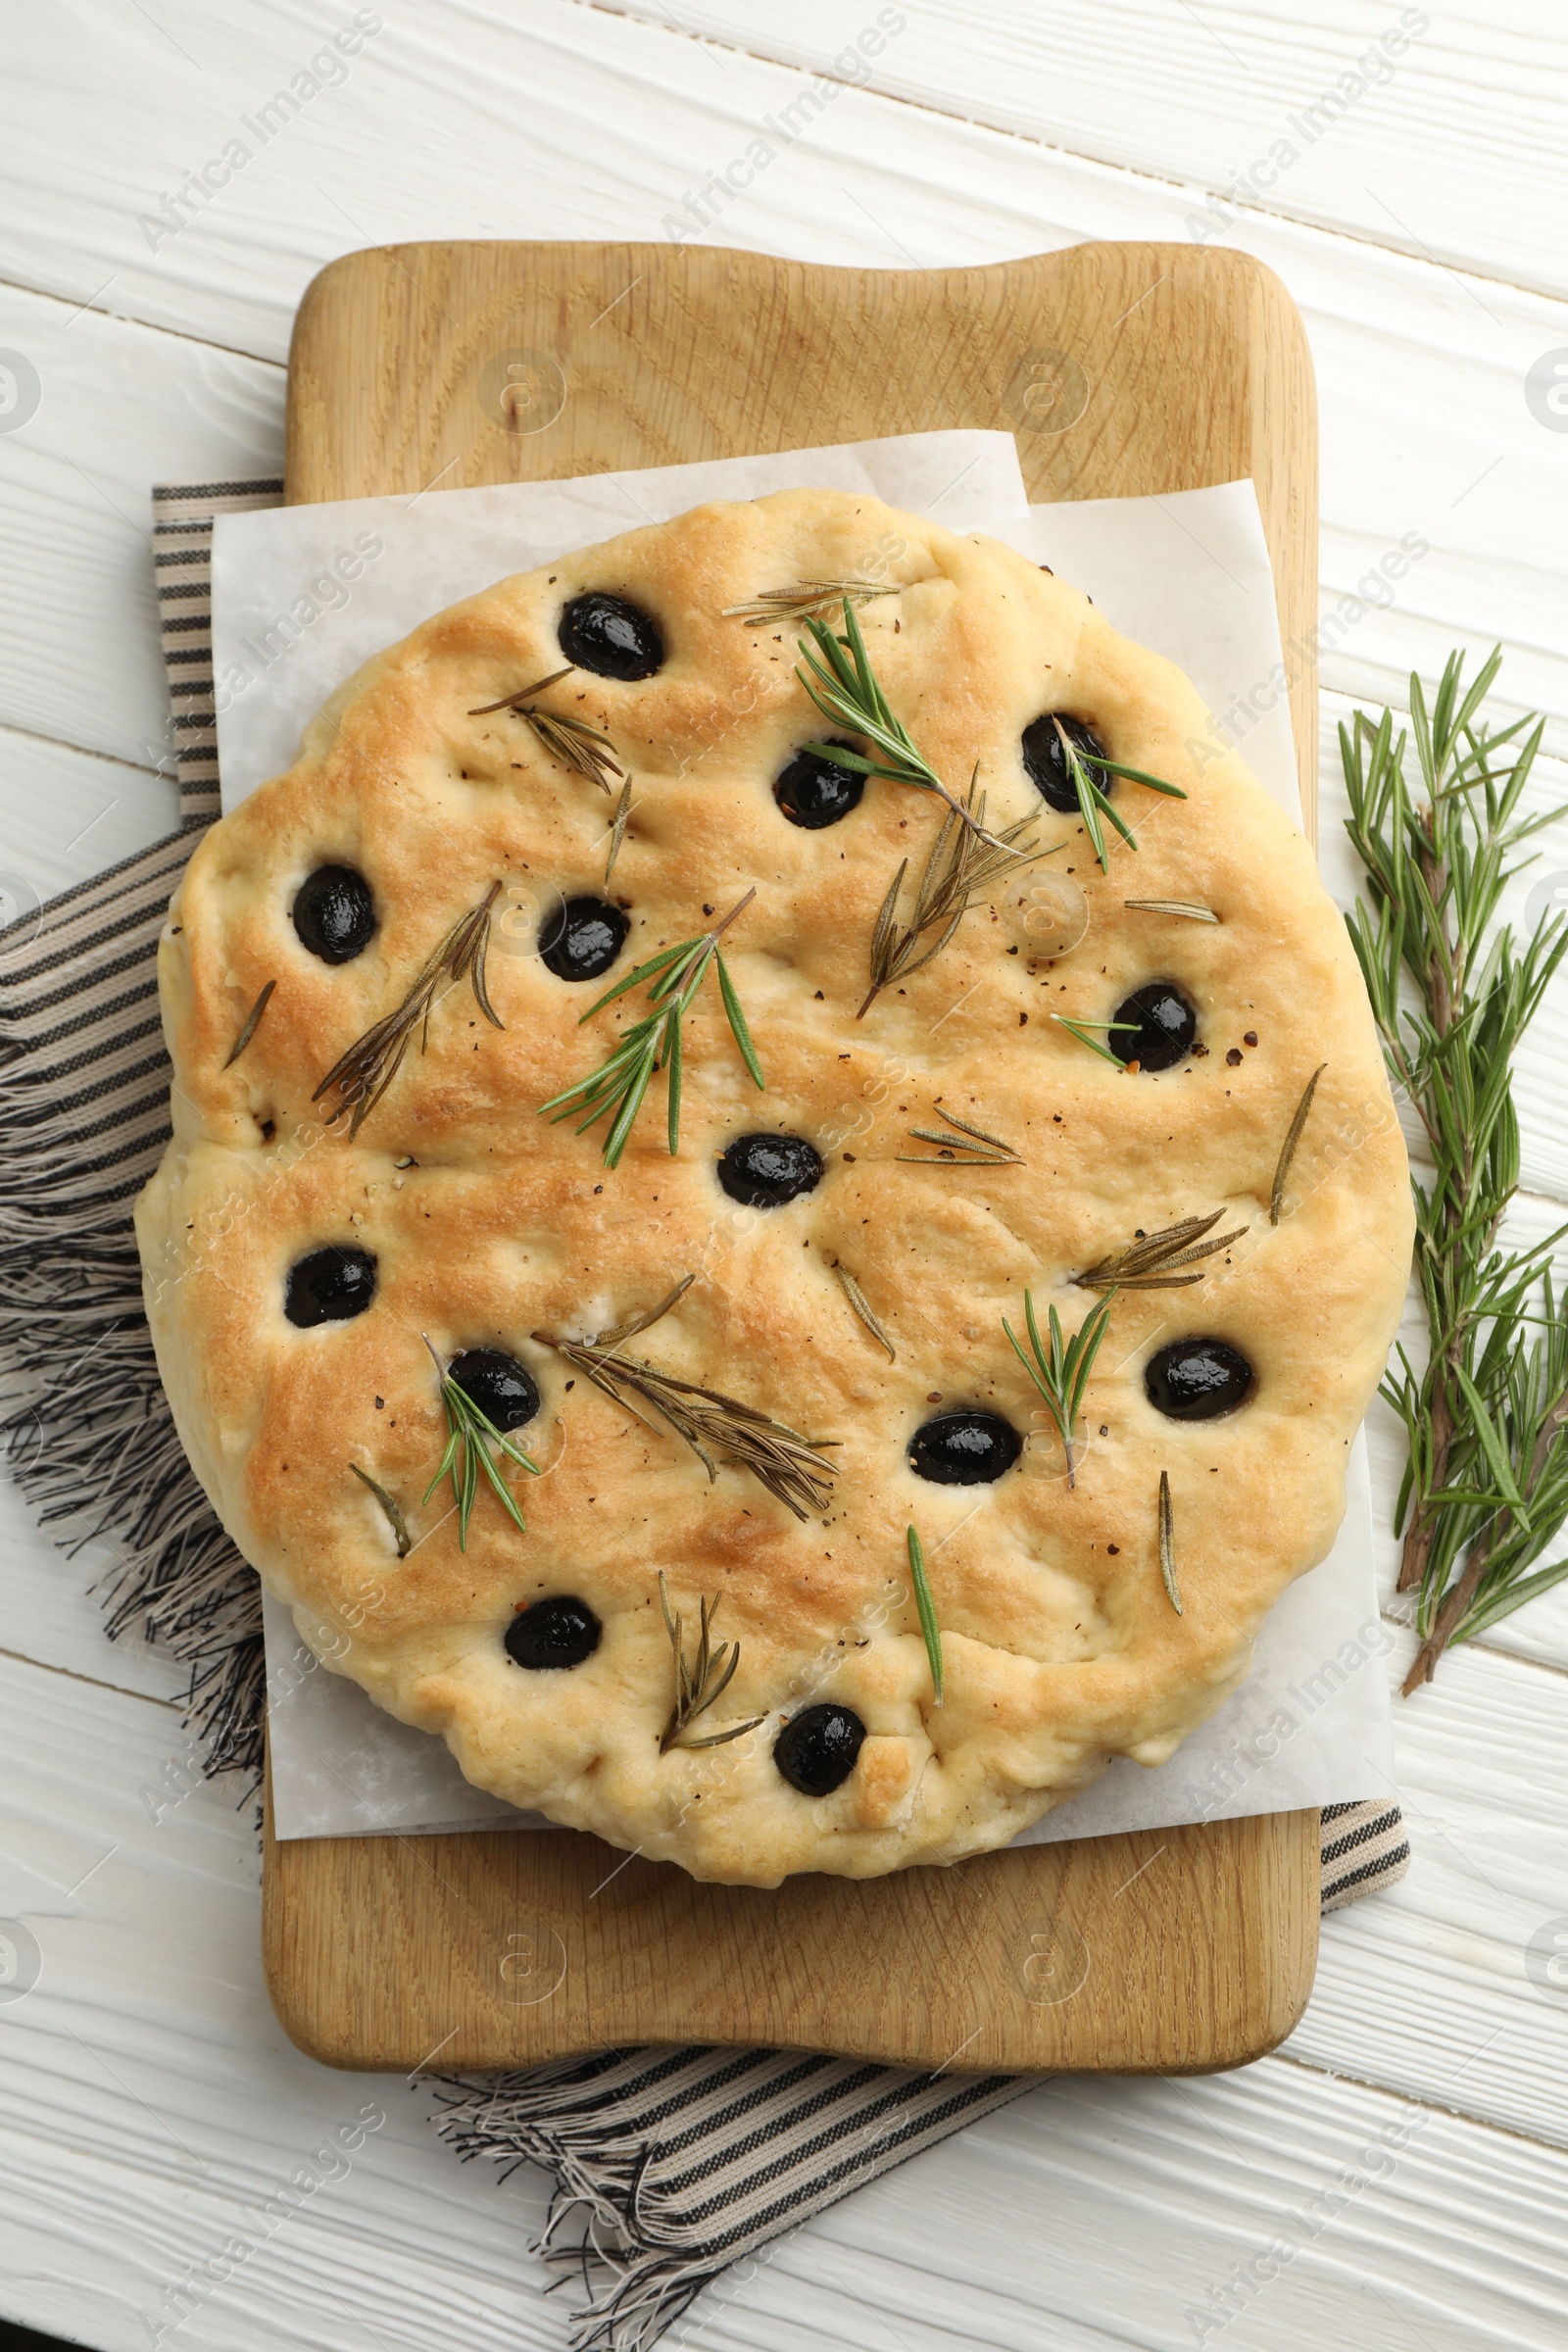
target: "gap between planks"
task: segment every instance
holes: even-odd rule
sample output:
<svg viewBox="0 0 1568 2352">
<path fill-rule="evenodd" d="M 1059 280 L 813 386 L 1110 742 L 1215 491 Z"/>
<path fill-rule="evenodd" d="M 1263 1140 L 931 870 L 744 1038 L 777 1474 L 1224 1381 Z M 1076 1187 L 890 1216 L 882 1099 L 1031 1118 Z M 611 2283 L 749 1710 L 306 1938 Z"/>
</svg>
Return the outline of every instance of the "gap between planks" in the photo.
<svg viewBox="0 0 1568 2352">
<path fill-rule="evenodd" d="M 1056 156 L 1186 198 L 1225 201 L 1241 216 L 1344 241 L 1430 268 L 1466 285 L 1470 280 L 1551 301 L 1561 301 L 1561 290 L 1470 266 L 1459 268 L 1436 258 L 1425 248 L 1265 204 L 1261 200 L 1240 201 L 1221 186 L 1104 157 L 1058 141 L 1034 137 L 1016 126 L 938 104 L 934 97 L 847 81 L 821 66 L 800 63 L 705 30 L 690 28 L 662 11 L 658 17 L 611 4 L 611 0 L 570 0 L 585 13 L 601 15 L 783 72 L 833 83 L 840 89 L 1008 140 L 1030 150 Z"/>
</svg>

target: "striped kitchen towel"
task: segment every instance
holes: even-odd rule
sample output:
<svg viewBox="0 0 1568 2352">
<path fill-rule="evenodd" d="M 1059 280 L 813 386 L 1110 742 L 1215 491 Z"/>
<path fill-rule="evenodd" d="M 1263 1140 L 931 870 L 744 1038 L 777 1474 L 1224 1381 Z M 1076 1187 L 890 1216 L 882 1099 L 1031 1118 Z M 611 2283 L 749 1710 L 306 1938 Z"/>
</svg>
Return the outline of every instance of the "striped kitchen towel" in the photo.
<svg viewBox="0 0 1568 2352">
<path fill-rule="evenodd" d="M 264 1681 L 259 1584 L 217 1521 L 181 1452 L 156 1370 L 142 1306 L 130 1207 L 165 1148 L 170 1073 L 159 1025 L 155 952 L 166 906 L 198 832 L 219 813 L 210 617 L 210 549 L 215 514 L 280 503 L 281 483 L 269 479 L 155 491 L 160 606 L 179 762 L 181 829 L 0 931 L 0 1356 L 15 1476 L 64 1545 L 106 1540 L 116 1555 L 104 1587 L 111 1636 L 134 1630 L 172 1649 L 189 1668 L 191 1724 L 205 1742 L 209 1769 L 260 1773 Z M 447 2085 L 436 2123 L 461 2157 L 544 2165 L 557 2182 L 545 2245 L 579 2272 L 588 2293 L 573 2328 L 582 2352 L 646 2352 L 708 2281 L 857 2187 L 1025 2091 L 1033 2079 L 936 2075 L 777 2051 L 634 2049 Z M 1383 1800 L 1323 1809 L 1322 1903 L 1325 1913 L 1394 1883 L 1409 1862 L 1399 1808 Z"/>
</svg>

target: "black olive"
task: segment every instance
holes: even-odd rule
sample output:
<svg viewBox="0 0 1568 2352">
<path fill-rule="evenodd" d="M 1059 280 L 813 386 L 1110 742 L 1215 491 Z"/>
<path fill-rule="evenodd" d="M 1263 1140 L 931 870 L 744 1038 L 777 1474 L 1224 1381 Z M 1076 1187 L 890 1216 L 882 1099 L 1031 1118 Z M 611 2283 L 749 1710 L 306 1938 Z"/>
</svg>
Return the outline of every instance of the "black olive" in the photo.
<svg viewBox="0 0 1568 2352">
<path fill-rule="evenodd" d="M 540 1393 L 532 1376 L 516 1358 L 499 1348 L 483 1348 L 464 1351 L 454 1358 L 448 1368 L 449 1376 L 477 1406 L 503 1435 L 530 1421 L 540 1409 Z"/>
<path fill-rule="evenodd" d="M 557 634 L 564 660 L 581 669 L 626 682 L 642 679 L 660 669 L 665 658 L 662 633 L 655 619 L 640 608 L 617 596 L 592 591 L 571 600 L 564 610 Z"/>
<path fill-rule="evenodd" d="M 372 894 L 365 877 L 353 868 L 337 864 L 321 866 L 311 873 L 295 897 L 291 910 L 294 929 L 304 947 L 324 961 L 336 966 L 361 955 L 374 934 L 376 923 Z"/>
<path fill-rule="evenodd" d="M 546 916 L 540 930 L 540 957 L 551 972 L 565 981 L 587 981 L 601 976 L 615 961 L 629 930 L 629 918 L 617 907 L 593 896 L 577 896 L 557 905 Z"/>
<path fill-rule="evenodd" d="M 504 1647 L 517 1666 L 534 1671 L 567 1669 L 580 1665 L 597 1650 L 602 1637 L 602 1621 L 587 1603 L 574 1595 L 555 1594 L 541 1599 L 518 1611 L 504 1633 Z"/>
<path fill-rule="evenodd" d="M 908 1446 L 910 1466 L 919 1477 L 944 1485 L 967 1485 L 995 1482 L 1015 1464 L 1023 1447 L 1020 1436 L 1004 1418 L 991 1411 L 979 1408 L 946 1412 L 924 1423 Z"/>
<path fill-rule="evenodd" d="M 1075 750 L 1103 758 L 1105 749 L 1088 723 L 1063 713 L 1048 712 L 1034 721 L 1022 732 L 1021 747 L 1025 771 L 1050 807 L 1061 812 L 1076 812 L 1079 808 L 1078 796 L 1064 756 L 1057 723 Z M 1108 798 L 1113 792 L 1115 779 L 1100 769 L 1090 768 L 1090 775 Z"/>
<path fill-rule="evenodd" d="M 1233 1347 L 1217 1339 L 1198 1337 L 1173 1342 L 1155 1353 L 1145 1368 L 1145 1388 L 1150 1401 L 1166 1416 L 1183 1421 L 1206 1421 L 1235 1411 L 1250 1396 L 1254 1381 L 1253 1369 L 1248 1358 Z"/>
<path fill-rule="evenodd" d="M 718 1181 L 728 1197 L 748 1206 L 776 1207 L 815 1188 L 823 1173 L 823 1162 L 816 1149 L 803 1137 L 753 1132 L 731 1142 L 717 1163 Z"/>
<path fill-rule="evenodd" d="M 376 1257 L 362 1249 L 350 1246 L 329 1246 L 308 1253 L 289 1269 L 285 1289 L 284 1309 L 287 1319 L 298 1328 L 311 1328 L 326 1323 L 352 1319 L 369 1308 L 376 1292 Z"/>
<path fill-rule="evenodd" d="M 1198 1037 L 1198 1011 L 1173 982 L 1155 981 L 1138 989 L 1115 1009 L 1114 1022 L 1131 1026 L 1110 1028 L 1106 1033 L 1107 1046 L 1125 1064 L 1136 1060 L 1143 1071 L 1168 1069 L 1188 1056 Z"/>
<path fill-rule="evenodd" d="M 840 821 L 858 806 L 866 781 L 862 772 L 828 760 L 816 752 L 801 750 L 794 755 L 774 782 L 773 794 L 778 807 L 789 821 L 805 829 L 820 829 Z M 851 750 L 855 748 L 833 738 L 833 748 Z"/>
<path fill-rule="evenodd" d="M 835 1703 L 818 1703 L 804 1710 L 784 1726 L 773 1747 L 773 1759 L 782 1776 L 801 1793 L 814 1797 L 824 1796 L 840 1787 L 854 1769 L 866 1734 L 864 1724 L 851 1709 Z"/>
</svg>

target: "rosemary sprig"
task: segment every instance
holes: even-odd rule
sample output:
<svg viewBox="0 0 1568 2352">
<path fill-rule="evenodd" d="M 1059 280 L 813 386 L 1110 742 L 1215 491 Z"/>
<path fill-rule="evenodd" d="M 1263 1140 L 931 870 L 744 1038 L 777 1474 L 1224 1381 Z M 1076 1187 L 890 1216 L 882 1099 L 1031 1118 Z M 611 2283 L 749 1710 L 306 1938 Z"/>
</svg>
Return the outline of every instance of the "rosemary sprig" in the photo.
<svg viewBox="0 0 1568 2352">
<path fill-rule="evenodd" d="M 1127 1065 L 1104 1046 L 1099 1043 L 1089 1032 L 1098 1029 L 1107 1032 L 1118 1030 L 1128 1031 L 1136 1029 L 1137 1023 L 1109 1021 L 1091 1021 L 1053 1013 L 1050 1017 L 1066 1028 L 1077 1040 L 1124 1073 Z"/>
<path fill-rule="evenodd" d="M 489 1002 L 486 985 L 486 956 L 493 906 L 503 886 L 494 882 L 480 905 L 460 918 L 429 956 L 400 1005 L 362 1035 L 332 1066 L 313 1093 L 313 1102 L 335 1091 L 339 1099 L 325 1119 L 328 1126 L 351 1110 L 350 1141 L 392 1084 L 416 1027 L 421 1030 L 420 1051 L 426 1050 L 430 1014 L 443 979 L 455 986 L 467 977 L 482 1014 L 497 1030 L 505 1027 Z"/>
<path fill-rule="evenodd" d="M 1212 909 L 1202 904 L 1164 900 L 1141 900 L 1125 899 L 1123 905 L 1128 909 L 1188 918 L 1217 925 L 1221 919 Z"/>
<path fill-rule="evenodd" d="M 837 1467 L 823 1459 L 815 1445 L 785 1425 L 724 1394 L 678 1378 L 643 1360 L 625 1358 L 618 1352 L 625 1340 L 650 1327 L 676 1302 L 695 1277 L 688 1276 L 653 1310 L 592 1341 L 568 1341 L 544 1332 L 533 1332 L 534 1340 L 559 1351 L 606 1395 L 649 1428 L 658 1429 L 632 1398 L 648 1403 L 702 1461 L 711 1482 L 716 1478 L 715 1454 L 746 1468 L 801 1520 L 826 1507 Z"/>
<path fill-rule="evenodd" d="M 1319 1080 L 1328 1064 L 1318 1066 L 1310 1078 L 1294 1113 L 1277 1161 L 1271 1188 L 1269 1219 L 1271 1226 L 1278 1227 L 1284 1200 L 1286 1183 L 1308 1116 Z"/>
<path fill-rule="evenodd" d="M 931 845 L 919 882 L 911 920 L 902 926 L 897 919 L 898 904 L 909 863 L 904 858 L 880 908 L 869 948 L 870 988 L 856 1016 L 862 1019 L 881 991 L 926 965 L 952 941 L 975 896 L 1000 874 L 1018 870 L 1053 851 L 1037 849 L 1034 839 L 1019 841 L 1034 819 L 1024 818 L 995 837 L 984 830 L 985 799 L 973 779 L 957 816 L 950 808 Z M 922 950 L 920 943 L 930 932 L 939 934 Z M 972 819 L 970 826 L 959 825 L 958 815 Z"/>
<path fill-rule="evenodd" d="M 1406 778 L 1407 736 L 1387 710 L 1377 721 L 1360 711 L 1340 733 L 1350 813 L 1347 828 L 1367 875 L 1369 903 L 1358 902 L 1349 925 L 1394 1084 L 1407 1096 L 1423 1130 L 1428 1166 L 1414 1176 L 1417 1270 L 1429 1335 L 1428 1367 L 1418 1376 L 1401 1348 L 1382 1390 L 1405 1427 L 1410 1451 L 1395 1513 L 1404 1544 L 1397 1587 L 1415 1593 L 1420 1646 L 1405 1691 L 1430 1679 L 1446 1646 L 1472 1638 L 1568 1575 L 1568 1556 L 1539 1566 L 1568 1516 L 1568 1329 L 1557 1317 L 1548 1260 L 1567 1227 L 1521 1250 L 1498 1246 L 1499 1225 L 1517 1188 L 1521 1161 L 1509 1063 L 1568 949 L 1568 923 L 1544 919 L 1522 948 L 1494 920 L 1505 883 L 1531 860 L 1514 853 L 1564 808 L 1521 814 L 1522 796 L 1542 740 L 1544 721 L 1527 717 L 1494 729 L 1482 712 L 1501 662 L 1495 650 L 1466 682 L 1462 655 L 1450 656 L 1432 703 L 1412 676 L 1409 716 L 1419 784 Z"/>
<path fill-rule="evenodd" d="M 1070 1341 L 1065 1341 L 1054 1304 L 1049 1308 L 1049 1348 L 1042 1340 L 1028 1290 L 1024 1296 L 1030 1352 L 1027 1356 L 1004 1317 L 1002 1325 L 1015 1352 L 1043 1398 L 1063 1442 L 1069 1489 L 1075 1487 L 1074 1433 L 1090 1372 L 1107 1331 L 1114 1289 L 1093 1307 L 1079 1330 Z"/>
<path fill-rule="evenodd" d="M 808 615 L 804 621 L 813 643 L 797 642 L 805 663 L 795 674 L 817 709 L 833 722 L 864 737 L 877 748 L 873 758 L 838 746 L 816 743 L 804 747 L 846 768 L 937 794 L 961 824 L 997 849 L 1005 846 L 1004 839 L 984 832 L 982 813 L 956 799 L 918 751 L 902 722 L 895 717 L 873 671 L 852 602 L 846 599 L 843 606 L 845 633 L 841 639 L 824 620 Z"/>
<path fill-rule="evenodd" d="M 1071 1278 L 1076 1285 L 1087 1289 L 1120 1288 L 1140 1291 L 1189 1286 L 1203 1281 L 1204 1275 L 1177 1271 L 1223 1250 L 1248 1231 L 1244 1226 L 1210 1241 L 1203 1239 L 1225 1212 L 1218 1208 L 1207 1216 L 1192 1216 L 1156 1233 L 1141 1237 Z"/>
<path fill-rule="evenodd" d="M 276 979 L 270 979 L 264 986 L 254 1004 L 222 1067 L 225 1071 L 242 1055 L 255 1034 L 276 986 Z"/>
<path fill-rule="evenodd" d="M 954 1165 L 1023 1164 L 1022 1154 L 1011 1145 L 937 1105 L 937 1114 L 946 1124 L 946 1131 L 919 1128 L 906 1131 L 913 1139 L 928 1142 L 941 1148 L 938 1155 L 894 1155 L 897 1164 Z"/>
<path fill-rule="evenodd" d="M 485 715 L 504 709 L 526 721 L 542 747 L 609 794 L 609 776 L 627 778 L 627 772 L 616 760 L 611 738 L 575 715 L 550 712 L 536 708 L 530 699 L 573 672 L 575 664 L 568 664 L 533 684 L 496 702 L 470 710 L 467 715 Z"/>
<path fill-rule="evenodd" d="M 896 1350 L 883 1326 L 871 1307 L 858 1280 L 843 1265 L 836 1265 L 833 1270 L 844 1292 L 852 1310 L 886 1351 L 891 1361 L 896 1361 Z"/>
<path fill-rule="evenodd" d="M 374 1496 L 388 1519 L 394 1534 L 398 1557 L 402 1559 L 407 1556 L 411 1548 L 411 1540 L 405 1517 L 398 1502 L 388 1490 L 359 1464 L 351 1462 L 349 1467 Z"/>
<path fill-rule="evenodd" d="M 611 828 L 611 839 L 604 877 L 607 888 L 621 848 L 631 805 L 631 779 L 628 774 L 623 783 Z"/>
<path fill-rule="evenodd" d="M 836 580 L 805 580 L 790 586 L 761 591 L 754 599 L 722 610 L 721 617 L 739 617 L 748 622 L 760 624 L 806 618 L 838 602 L 858 605 L 901 591 L 896 584 L 881 584 L 854 576 Z"/>
<path fill-rule="evenodd" d="M 501 1476 L 496 1455 L 512 1460 L 533 1476 L 541 1475 L 538 1466 L 511 1436 L 499 1431 L 482 1409 L 447 1372 L 427 1335 L 421 1334 L 435 1366 L 448 1423 L 448 1440 L 440 1464 L 423 1495 L 425 1502 L 449 1474 L 458 1512 L 460 1549 L 466 1550 L 467 1528 L 482 1474 L 520 1533 L 527 1528 L 513 1494 Z"/>
<path fill-rule="evenodd" d="M 1186 791 L 1151 774 L 1076 746 L 1058 717 L 1054 721 L 1068 773 L 1074 787 L 1082 819 L 1102 871 L 1108 874 L 1108 858 L 1101 818 L 1106 818 L 1136 854 L 1138 846 L 1133 833 L 1117 811 L 1090 767 L 1112 776 L 1133 781 L 1168 798 L 1187 799 Z"/>
<path fill-rule="evenodd" d="M 1158 1493 L 1158 1547 L 1160 1568 L 1166 1593 L 1177 1616 L 1184 1614 L 1175 1569 L 1172 1502 L 1168 1474 L 1163 1468 L 1160 1473 Z"/>
<path fill-rule="evenodd" d="M 678 1151 L 682 1078 L 681 1024 L 699 991 L 710 963 L 715 966 L 726 1018 L 748 1072 L 760 1090 L 764 1089 L 763 1075 L 736 991 L 717 945 L 721 935 L 756 896 L 755 886 L 706 934 L 677 944 L 645 961 L 591 1005 L 578 1025 L 635 987 L 649 981 L 652 1010 L 627 1030 L 604 1063 L 540 1106 L 541 1115 L 555 1112 L 554 1124 L 582 1110 L 577 1135 L 607 1116 L 612 1121 L 602 1149 L 606 1167 L 615 1168 L 650 1083 L 662 1066 L 666 1070 L 666 1133 L 671 1156 Z"/>
<path fill-rule="evenodd" d="M 660 1741 L 661 1754 L 677 1746 L 690 1751 L 725 1744 L 766 1720 L 761 1714 L 719 1734 L 691 1740 L 679 1736 L 718 1699 L 740 1665 L 740 1642 L 721 1644 L 715 1652 L 710 1646 L 710 1631 L 722 1594 L 701 1600 L 699 1637 L 695 1660 L 689 1667 L 686 1658 L 681 1614 L 671 1612 L 663 1570 L 658 1579 L 663 1622 L 673 1649 L 675 1676 L 675 1702 Z"/>
<path fill-rule="evenodd" d="M 940 1707 L 944 1700 L 944 1662 L 941 1637 L 934 1602 L 930 1592 L 922 1544 L 915 1527 L 910 1523 L 906 1532 L 907 1552 L 918 1616 L 932 1674 L 935 1706 Z"/>
</svg>

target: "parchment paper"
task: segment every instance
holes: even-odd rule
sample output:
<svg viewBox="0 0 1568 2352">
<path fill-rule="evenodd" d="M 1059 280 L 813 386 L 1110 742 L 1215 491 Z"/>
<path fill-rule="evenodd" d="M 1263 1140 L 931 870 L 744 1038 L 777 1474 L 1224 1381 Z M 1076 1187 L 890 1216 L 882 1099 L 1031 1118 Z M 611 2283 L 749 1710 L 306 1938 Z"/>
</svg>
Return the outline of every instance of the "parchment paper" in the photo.
<svg viewBox="0 0 1568 2352">
<path fill-rule="evenodd" d="M 1084 589 L 1114 626 L 1178 662 L 1225 722 L 1272 798 L 1300 821 L 1269 558 L 1250 481 L 1154 498 L 1029 508 L 1010 435 L 963 431 L 588 478 L 295 508 L 220 517 L 214 538 L 214 636 L 224 808 L 288 764 L 303 725 L 348 673 L 436 610 L 502 577 L 646 521 L 667 519 L 709 497 L 750 497 L 792 485 L 862 489 L 958 531 L 989 530 Z M 1023 1844 L 1338 1802 L 1393 1790 L 1392 1735 L 1384 1655 L 1392 1643 L 1378 1614 L 1371 1565 L 1370 1496 L 1364 1436 L 1350 1452 L 1346 1519 L 1330 1558 L 1288 1590 L 1262 1628 L 1250 1680 L 1164 1766 L 1150 1770 L 1118 1760 L 1093 1788 L 1024 1834 Z M 465 1782 L 441 1740 L 396 1723 L 354 1685 L 316 1663 L 280 1603 L 265 1601 L 274 1826 L 280 1838 L 538 1825 Z"/>
</svg>

